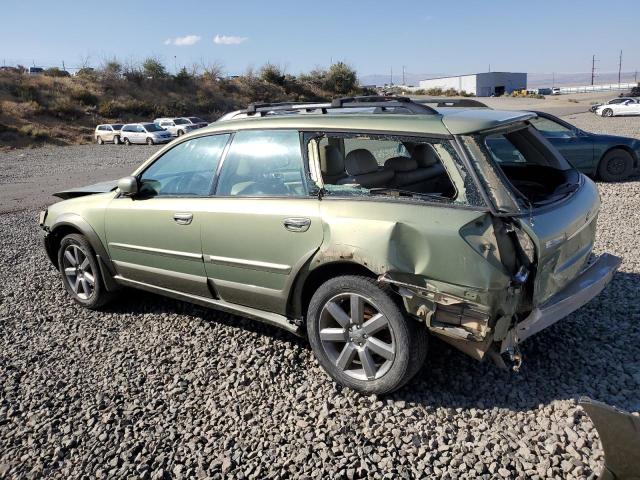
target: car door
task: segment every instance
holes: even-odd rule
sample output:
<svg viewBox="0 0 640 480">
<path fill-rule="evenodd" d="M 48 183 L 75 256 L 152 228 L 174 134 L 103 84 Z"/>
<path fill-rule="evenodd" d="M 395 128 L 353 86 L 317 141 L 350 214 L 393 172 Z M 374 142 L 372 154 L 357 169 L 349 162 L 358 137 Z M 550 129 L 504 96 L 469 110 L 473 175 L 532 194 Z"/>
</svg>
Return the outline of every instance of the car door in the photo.
<svg viewBox="0 0 640 480">
<path fill-rule="evenodd" d="M 119 196 L 113 199 L 106 209 L 105 226 L 109 253 L 120 276 L 130 281 L 203 297 L 211 297 L 202 256 L 201 230 L 211 198 L 214 176 L 221 156 L 230 136 L 222 134 L 194 138 L 178 144 L 158 158 L 138 176 L 139 193 L 133 197 Z"/>
<path fill-rule="evenodd" d="M 299 133 L 291 130 L 253 130 L 236 132 L 221 166 L 215 196 L 209 204 L 202 226 L 202 239 L 206 273 L 220 298 L 225 301 L 282 314 L 286 313 L 287 295 L 296 275 L 322 243 L 323 233 L 318 197 L 308 195 L 307 171 L 303 157 Z"/>
<path fill-rule="evenodd" d="M 543 114 L 539 113 L 538 118 L 530 120 L 534 127 L 539 130 L 544 137 L 561 152 L 564 157 L 577 169 L 585 173 L 592 174 L 594 166 L 594 150 L 593 139 L 589 136 L 567 124 L 562 123 L 554 118 L 549 117 Z"/>
<path fill-rule="evenodd" d="M 114 132 L 113 128 L 109 125 L 107 126 L 105 126 L 105 136 L 104 140 L 109 142 L 113 141 L 114 137 Z"/>
<path fill-rule="evenodd" d="M 136 143 L 145 143 L 146 139 L 146 133 L 147 133 L 145 129 L 142 125 L 137 125 L 135 135 Z"/>
</svg>

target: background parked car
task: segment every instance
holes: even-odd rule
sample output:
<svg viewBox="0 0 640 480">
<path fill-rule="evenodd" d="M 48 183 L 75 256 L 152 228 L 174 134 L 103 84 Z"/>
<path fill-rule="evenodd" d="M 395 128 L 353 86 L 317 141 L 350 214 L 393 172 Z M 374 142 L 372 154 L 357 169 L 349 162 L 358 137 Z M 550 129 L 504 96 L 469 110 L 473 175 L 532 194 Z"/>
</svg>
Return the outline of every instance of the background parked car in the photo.
<svg viewBox="0 0 640 480">
<path fill-rule="evenodd" d="M 625 116 L 640 115 L 640 103 L 634 99 L 626 99 L 619 103 L 611 103 L 600 106 L 596 108 L 595 113 L 604 117 Z"/>
<path fill-rule="evenodd" d="M 590 107 L 590 111 L 595 112 L 598 108 L 599 107 L 605 105 L 610 105 L 619 104 L 629 100 L 636 102 L 638 101 L 638 99 L 631 97 L 619 97 L 609 101 L 604 104 L 599 103 L 595 104 Z"/>
<path fill-rule="evenodd" d="M 188 120 L 184 118 L 179 117 L 177 118 L 161 118 L 154 120 L 155 124 L 168 131 L 173 137 L 178 137 L 193 130 L 199 128 L 192 124 Z"/>
<path fill-rule="evenodd" d="M 584 131 L 567 122 L 547 113 L 537 111 L 538 118 L 530 121 L 562 154 L 574 167 L 587 175 L 609 181 L 621 181 L 628 177 L 632 172 L 638 168 L 640 160 L 640 140 L 619 136 L 599 134 Z"/>
<path fill-rule="evenodd" d="M 201 118 L 197 117 L 181 117 L 186 120 L 190 123 L 190 124 L 195 126 L 195 128 L 202 128 L 208 126 L 209 122 Z"/>
<path fill-rule="evenodd" d="M 97 126 L 94 133 L 94 138 L 98 144 L 102 145 L 106 142 L 111 142 L 117 145 L 120 143 L 120 131 L 124 124 L 103 124 Z"/>
<path fill-rule="evenodd" d="M 168 143 L 172 138 L 170 133 L 157 125 L 153 123 L 138 123 L 136 124 L 127 124 L 122 127 L 121 134 L 121 139 L 126 145 L 135 144 L 146 144 L 150 145 L 162 143 Z"/>
</svg>

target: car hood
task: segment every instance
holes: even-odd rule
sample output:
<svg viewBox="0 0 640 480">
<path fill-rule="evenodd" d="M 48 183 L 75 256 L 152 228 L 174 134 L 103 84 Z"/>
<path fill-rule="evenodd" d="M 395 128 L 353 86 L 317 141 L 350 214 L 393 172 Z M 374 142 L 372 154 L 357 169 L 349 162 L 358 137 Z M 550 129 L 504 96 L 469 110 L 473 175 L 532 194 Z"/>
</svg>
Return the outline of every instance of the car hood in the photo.
<svg viewBox="0 0 640 480">
<path fill-rule="evenodd" d="M 104 193 L 112 191 L 117 187 L 118 180 L 111 180 L 82 187 L 78 187 L 54 193 L 52 195 L 65 200 L 67 199 L 100 193 Z"/>
</svg>

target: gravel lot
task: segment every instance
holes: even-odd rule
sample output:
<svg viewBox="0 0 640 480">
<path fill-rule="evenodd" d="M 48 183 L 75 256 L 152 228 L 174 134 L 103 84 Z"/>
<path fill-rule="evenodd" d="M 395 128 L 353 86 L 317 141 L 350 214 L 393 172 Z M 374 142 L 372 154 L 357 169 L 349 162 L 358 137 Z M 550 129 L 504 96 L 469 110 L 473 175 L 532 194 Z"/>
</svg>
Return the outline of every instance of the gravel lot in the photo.
<svg viewBox="0 0 640 480">
<path fill-rule="evenodd" d="M 521 374 L 500 371 L 489 363 L 478 363 L 434 340 L 426 364 L 416 379 L 398 393 L 384 398 L 364 397 L 336 386 L 319 368 L 306 342 L 276 329 L 232 316 L 144 293 L 127 292 L 118 304 L 103 312 L 84 311 L 71 302 L 40 247 L 35 207 L 45 202 L 61 177 L 71 187 L 105 179 L 118 169 L 126 173 L 150 154 L 152 149 L 86 146 L 32 150 L 0 154 L 0 187 L 4 206 L 7 186 L 19 181 L 31 182 L 43 190 L 32 196 L 28 191 L 16 208 L 27 209 L 0 214 L 0 241 L 3 246 L 0 271 L 0 477 L 105 478 L 262 478 L 266 477 L 339 478 L 591 478 L 602 469 L 602 448 L 593 425 L 576 403 L 582 394 L 636 412 L 640 410 L 640 253 L 636 245 L 640 234 L 640 181 L 600 185 L 603 202 L 595 253 L 607 251 L 624 256 L 624 264 L 611 285 L 586 307 L 522 344 L 525 360 Z M 579 115 L 569 120 L 596 132 L 587 123 L 596 117 Z M 90 165 L 77 169 L 89 157 Z"/>
</svg>

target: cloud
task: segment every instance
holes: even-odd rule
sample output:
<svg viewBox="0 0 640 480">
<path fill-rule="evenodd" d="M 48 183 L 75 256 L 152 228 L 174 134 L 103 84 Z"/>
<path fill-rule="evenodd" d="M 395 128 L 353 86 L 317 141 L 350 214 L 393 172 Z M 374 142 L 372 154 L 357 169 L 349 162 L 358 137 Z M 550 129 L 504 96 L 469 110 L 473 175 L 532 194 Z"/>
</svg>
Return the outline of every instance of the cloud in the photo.
<svg viewBox="0 0 640 480">
<path fill-rule="evenodd" d="M 197 43 L 201 40 L 201 37 L 197 35 L 187 35 L 185 36 L 172 38 L 168 38 L 164 43 L 166 45 L 185 46 L 189 46 L 193 45 Z"/>
<path fill-rule="evenodd" d="M 248 40 L 248 37 L 232 36 L 222 35 L 216 34 L 213 40 L 215 44 L 228 45 L 235 45 L 240 44 Z"/>
</svg>

